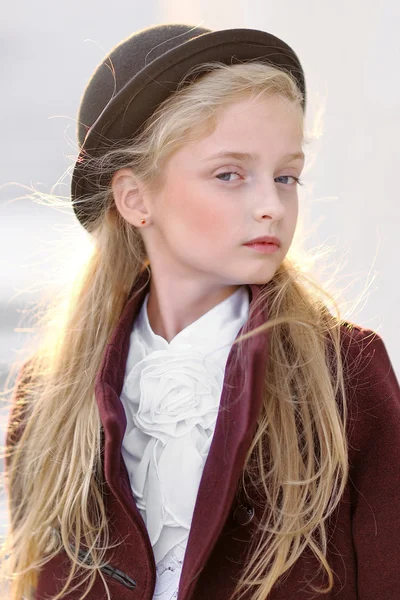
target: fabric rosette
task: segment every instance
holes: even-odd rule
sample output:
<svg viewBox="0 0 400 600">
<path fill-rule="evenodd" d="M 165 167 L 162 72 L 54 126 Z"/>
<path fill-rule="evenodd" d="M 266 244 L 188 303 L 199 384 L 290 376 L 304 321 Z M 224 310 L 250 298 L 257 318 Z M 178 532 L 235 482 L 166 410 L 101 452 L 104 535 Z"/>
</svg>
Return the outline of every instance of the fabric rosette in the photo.
<svg viewBox="0 0 400 600">
<path fill-rule="evenodd" d="M 125 386 L 129 386 L 131 399 L 136 405 L 137 410 L 133 415 L 134 422 L 142 431 L 167 443 L 170 438 L 179 438 L 187 435 L 194 426 L 199 425 L 204 429 L 210 428 L 216 419 L 224 374 L 219 365 L 196 350 L 183 348 L 179 349 L 175 348 L 168 351 L 160 350 L 154 351 L 134 366 L 126 379 Z"/>
</svg>

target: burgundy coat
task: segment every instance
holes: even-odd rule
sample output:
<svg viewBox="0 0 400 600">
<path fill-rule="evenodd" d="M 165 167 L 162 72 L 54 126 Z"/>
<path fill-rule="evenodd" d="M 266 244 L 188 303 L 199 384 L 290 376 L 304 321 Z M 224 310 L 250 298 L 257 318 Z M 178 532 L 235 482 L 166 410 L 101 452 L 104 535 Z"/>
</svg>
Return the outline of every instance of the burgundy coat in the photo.
<svg viewBox="0 0 400 600">
<path fill-rule="evenodd" d="M 306 584 L 311 579 L 316 586 L 327 581 L 317 577 L 318 560 L 307 550 L 274 588 L 267 600 L 310 600 L 314 598 L 341 600 L 400 600 L 400 388 L 383 342 L 376 333 L 353 324 L 343 325 L 343 353 L 348 381 L 350 464 L 350 476 L 344 496 L 329 523 L 329 545 L 328 560 L 334 572 L 334 589 L 328 594 L 314 594 Z M 264 333 L 243 342 L 246 357 L 235 372 L 231 367 L 238 348 L 233 346 L 227 362 L 221 404 L 226 409 L 219 412 L 214 435 L 198 492 L 179 589 L 179 600 L 229 600 L 252 536 L 260 507 L 255 497 L 243 498 L 239 483 L 245 458 L 253 436 L 262 401 L 264 374 L 268 357 L 268 334 Z M 113 600 L 152 600 L 155 583 L 155 563 L 146 527 L 136 506 L 121 452 L 121 446 L 126 424 L 124 409 L 119 398 L 122 388 L 131 330 L 149 287 L 145 287 L 136 298 L 130 298 L 106 348 L 95 386 L 95 394 L 104 430 L 104 452 L 105 498 L 112 542 L 123 540 L 122 544 L 108 552 L 108 564 L 103 569 Z M 45 600 L 60 590 L 60 583 L 69 568 L 65 553 L 61 553 L 45 565 L 39 576 L 35 600 Z M 86 600 L 106 599 L 102 582 L 98 580 Z M 244 325 L 241 333 L 264 322 L 267 315 L 260 312 Z M 250 285 L 253 304 L 259 292 L 260 285 Z M 236 403 L 236 390 L 241 389 L 246 374 L 245 392 Z M 67 600 L 76 600 L 80 594 L 74 590 L 63 597 Z M 138 283 L 138 290 L 147 278 L 145 273 Z M 11 443 L 13 434 L 10 427 L 7 443 Z"/>
</svg>

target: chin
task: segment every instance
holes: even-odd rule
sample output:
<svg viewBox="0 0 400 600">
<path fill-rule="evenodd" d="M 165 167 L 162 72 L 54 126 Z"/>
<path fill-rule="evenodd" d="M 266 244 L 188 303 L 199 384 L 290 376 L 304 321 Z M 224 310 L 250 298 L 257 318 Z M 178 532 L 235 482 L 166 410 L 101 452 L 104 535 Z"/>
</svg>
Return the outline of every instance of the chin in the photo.
<svg viewBox="0 0 400 600">
<path fill-rule="evenodd" d="M 266 274 L 264 273 L 256 274 L 252 276 L 248 274 L 244 277 L 237 280 L 236 285 L 253 285 L 251 284 L 262 285 L 267 283 L 275 276 L 276 270 Z"/>
</svg>

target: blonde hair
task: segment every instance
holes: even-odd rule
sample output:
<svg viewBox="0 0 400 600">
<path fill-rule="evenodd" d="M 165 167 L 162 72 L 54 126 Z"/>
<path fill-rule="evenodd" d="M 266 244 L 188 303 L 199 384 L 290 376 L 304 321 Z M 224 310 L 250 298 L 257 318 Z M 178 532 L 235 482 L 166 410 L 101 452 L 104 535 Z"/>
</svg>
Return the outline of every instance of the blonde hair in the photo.
<svg viewBox="0 0 400 600">
<path fill-rule="evenodd" d="M 279 96 L 286 104 L 299 107 L 299 124 L 303 128 L 302 95 L 290 74 L 266 64 L 254 62 L 234 65 L 206 64 L 207 74 L 192 69 L 190 86 L 183 82 L 178 91 L 161 105 L 129 147 L 112 147 L 103 158 L 88 158 L 88 174 L 98 185 L 98 192 L 79 202 L 99 204 L 101 212 L 89 225 L 94 245 L 64 300 L 50 307 L 39 323 L 45 332 L 39 347 L 27 363 L 16 384 L 18 399 L 9 431 L 8 472 L 10 526 L 1 561 L 3 586 L 10 576 L 8 600 L 32 599 L 39 568 L 64 548 L 71 561 L 71 571 L 63 589 L 53 599 L 58 600 L 73 585 L 78 572 L 87 586 L 83 600 L 99 575 L 110 599 L 108 587 L 100 568 L 111 542 L 102 492 L 104 481 L 101 460 L 101 423 L 94 393 L 94 384 L 106 346 L 137 279 L 148 261 L 140 232 L 121 217 L 114 204 L 110 180 L 117 168 L 129 167 L 150 186 L 161 186 L 164 161 L 181 145 L 214 129 L 219 109 L 242 97 Z M 265 395 L 257 430 L 247 456 L 242 482 L 245 491 L 249 482 L 261 491 L 266 509 L 236 590 L 238 599 L 251 590 L 252 600 L 265 600 L 276 582 L 293 565 L 307 546 L 312 551 L 329 578 L 324 592 L 333 589 L 333 575 L 326 558 L 327 544 L 325 522 L 342 497 L 347 477 L 346 408 L 340 348 L 340 319 L 332 316 L 322 298 L 334 299 L 299 268 L 295 261 L 286 257 L 271 280 L 264 285 L 257 304 L 268 305 L 268 321 L 260 328 L 236 339 L 235 344 L 262 331 L 270 331 L 269 356 L 265 379 Z M 91 556 L 90 566 L 78 558 L 80 543 Z M 21 420 L 20 440 L 15 440 Z"/>
</svg>

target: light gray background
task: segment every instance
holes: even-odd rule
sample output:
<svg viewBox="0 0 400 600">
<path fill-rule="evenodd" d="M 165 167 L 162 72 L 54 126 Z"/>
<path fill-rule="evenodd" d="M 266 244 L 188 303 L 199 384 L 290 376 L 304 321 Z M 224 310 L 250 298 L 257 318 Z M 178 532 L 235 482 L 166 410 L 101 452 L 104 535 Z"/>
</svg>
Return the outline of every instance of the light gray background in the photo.
<svg viewBox="0 0 400 600">
<path fill-rule="evenodd" d="M 16 308 L 32 305 L 39 296 L 50 295 L 72 275 L 74 262 L 88 238 L 74 217 L 34 203 L 30 199 L 14 200 L 29 192 L 10 183 L 33 185 L 47 194 L 72 163 L 76 154 L 75 119 L 81 94 L 94 68 L 114 45 L 137 29 L 163 22 L 183 22 L 215 28 L 244 27 L 263 29 L 283 39 L 295 49 L 305 70 L 308 93 L 307 122 L 316 135 L 307 152 L 307 166 L 303 175 L 305 186 L 300 190 L 301 212 L 305 227 L 297 232 L 305 236 L 304 245 L 308 249 L 322 243 L 331 247 L 327 275 L 341 266 L 335 290 L 342 292 L 343 310 L 353 322 L 376 330 L 383 337 L 396 372 L 400 375 L 400 327 L 398 267 L 400 242 L 400 206 L 398 173 L 400 125 L 398 68 L 400 17 L 400 4 L 395 0 L 376 2 L 362 0 L 283 0 L 272 2 L 265 0 L 201 0 L 185 3 L 181 1 L 76 1 L 24 0 L 3 6 L 0 25 L 1 131 L 0 190 L 0 383 L 4 383 L 9 363 L 17 357 L 31 334 L 14 332 L 22 315 Z M 68 173 L 54 192 L 67 196 L 70 182 Z M 356 306 L 355 299 L 364 288 L 368 295 Z"/>
</svg>

